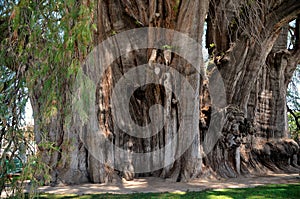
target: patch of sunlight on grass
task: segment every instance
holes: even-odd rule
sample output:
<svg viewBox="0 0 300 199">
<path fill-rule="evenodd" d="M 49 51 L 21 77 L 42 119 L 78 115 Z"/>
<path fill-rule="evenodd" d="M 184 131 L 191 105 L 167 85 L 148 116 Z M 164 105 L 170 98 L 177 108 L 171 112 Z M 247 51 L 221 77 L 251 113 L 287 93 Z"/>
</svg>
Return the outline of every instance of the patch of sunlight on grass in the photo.
<svg viewBox="0 0 300 199">
<path fill-rule="evenodd" d="M 217 196 L 213 195 L 209 195 L 205 198 L 210 199 L 233 199 L 233 197 L 226 196 L 220 195 Z"/>
<path fill-rule="evenodd" d="M 169 193 L 171 194 L 175 194 L 182 195 L 186 194 L 186 192 L 178 191 L 174 192 Z"/>
</svg>

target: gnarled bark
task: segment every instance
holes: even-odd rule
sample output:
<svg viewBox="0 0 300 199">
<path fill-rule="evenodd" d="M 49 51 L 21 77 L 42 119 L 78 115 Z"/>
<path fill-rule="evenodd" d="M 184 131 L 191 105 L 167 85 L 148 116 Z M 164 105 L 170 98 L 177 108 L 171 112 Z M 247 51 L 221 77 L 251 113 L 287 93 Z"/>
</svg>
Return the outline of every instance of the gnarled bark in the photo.
<svg viewBox="0 0 300 199">
<path fill-rule="evenodd" d="M 151 49 L 142 49 L 133 51 L 115 60 L 105 72 L 104 77 L 96 77 L 96 72 L 90 71 L 89 66 L 83 66 L 83 72 L 88 75 L 92 74 L 94 79 L 103 79 L 97 86 L 96 93 L 86 94 L 95 98 L 95 106 L 99 127 L 102 133 L 98 141 L 89 132 L 93 127 L 89 125 L 80 125 L 80 119 L 72 115 L 67 127 L 65 116 L 59 113 L 46 125 L 49 132 L 46 139 L 53 142 L 54 146 L 60 149 L 49 153 L 41 148 L 41 153 L 50 168 L 51 176 L 53 183 L 59 182 L 68 183 L 79 183 L 90 181 L 100 183 L 107 182 L 123 176 L 126 180 L 131 180 L 135 177 L 142 176 L 159 176 L 170 178 L 174 181 L 187 181 L 194 178 L 200 174 L 202 166 L 202 160 L 199 141 L 200 133 L 198 126 L 198 118 L 194 116 L 191 131 L 195 132 L 196 138 L 192 144 L 180 159 L 170 155 L 167 150 L 162 157 L 154 156 L 147 160 L 150 164 L 145 166 L 150 170 L 157 162 L 174 160 L 173 164 L 159 170 L 138 174 L 133 166 L 133 160 L 130 155 L 126 158 L 118 156 L 113 147 L 107 146 L 103 140 L 108 139 L 116 146 L 122 148 L 130 153 L 135 152 L 144 153 L 156 150 L 163 147 L 175 137 L 180 126 L 185 124 L 179 122 L 182 116 L 179 111 L 179 105 L 176 101 L 176 96 L 162 86 L 153 84 L 137 88 L 130 100 L 130 115 L 124 117 L 131 117 L 137 124 L 142 126 L 150 123 L 149 112 L 150 107 L 155 104 L 162 104 L 168 112 L 164 117 L 166 119 L 164 128 L 152 137 L 146 138 L 136 138 L 124 132 L 112 121 L 111 98 L 112 90 L 123 75 L 131 69 L 142 64 L 161 63 L 176 69 L 183 75 L 196 91 L 200 90 L 200 74 L 195 71 L 190 64 L 177 55 L 167 50 Z M 173 29 L 183 32 L 201 44 L 203 27 L 208 5 L 208 0 L 196 1 L 176 1 L 172 0 L 162 1 L 158 0 L 152 1 L 109 1 L 101 0 L 96 2 L 94 19 L 97 29 L 94 35 L 95 47 L 109 37 L 129 29 L 144 27 L 156 27 Z M 40 106 L 37 99 L 39 94 L 37 88 L 32 96 L 33 105 L 35 114 L 37 141 L 41 142 L 39 135 L 42 127 L 37 124 L 44 119 L 39 117 Z M 161 85 L 170 86 L 179 85 L 179 90 L 182 79 L 173 79 L 171 72 L 170 77 L 161 80 Z M 162 38 L 171 44 L 173 35 L 153 35 L 149 32 L 149 43 Z M 199 94 L 197 91 L 193 99 L 193 115 L 199 115 Z M 71 96 L 65 96 L 63 103 L 71 104 Z M 115 164 L 121 165 L 121 171 L 114 171 Z M 112 53 L 116 49 L 107 49 L 107 54 Z M 90 150 L 98 151 L 97 158 Z M 198 55 L 202 60 L 202 52 L 198 51 Z M 180 105 L 184 107 L 187 102 L 183 101 Z M 175 141 L 173 150 L 178 150 Z"/>
<path fill-rule="evenodd" d="M 299 3 L 292 1 L 282 3 L 268 2 L 253 2 L 248 4 L 244 1 L 235 2 L 229 1 L 212 1 L 210 7 L 210 14 L 208 19 L 207 40 L 207 45 L 210 49 L 210 53 L 213 57 L 214 61 L 224 80 L 229 107 L 234 107 L 226 110 L 227 114 L 225 125 L 222 132 L 223 138 L 208 157 L 207 165 L 212 167 L 219 175 L 226 177 L 237 177 L 240 173 L 245 174 L 252 172 L 264 172 L 268 170 L 278 171 L 283 170 L 289 170 L 291 162 L 296 162 L 295 157 L 298 152 L 298 145 L 288 139 L 286 104 L 286 92 L 288 83 L 299 59 L 297 48 L 291 52 L 286 49 L 287 29 L 283 27 L 291 18 L 295 18 L 299 12 Z M 281 10 L 280 18 L 272 18 L 268 16 L 274 16 L 274 12 Z M 285 162 L 281 162 L 279 167 L 277 162 L 280 155 Z M 290 11 L 283 11 L 285 6 Z M 298 169 L 294 163 L 294 171 Z M 288 6 L 293 2 L 293 8 Z M 280 154 L 278 148 L 283 148 Z"/>
<path fill-rule="evenodd" d="M 214 85 L 213 77 L 206 77 L 202 60 L 199 66 L 202 70 L 202 76 L 183 58 L 167 49 L 146 49 L 134 50 L 116 59 L 105 72 L 103 77 L 97 77 L 98 73 L 89 66 L 84 64 L 82 68 L 85 75 L 91 75 L 93 80 L 102 79 L 96 86 L 96 93 L 85 93 L 89 99 L 93 99 L 96 115 L 88 115 L 88 119 L 95 117 L 96 121 L 87 125 L 81 125 L 80 120 L 72 115 L 69 122 L 62 108 L 72 102 L 72 96 L 64 95 L 57 114 L 51 120 L 45 123 L 42 115 L 43 107 L 38 100 L 42 83 L 37 83 L 36 90 L 32 91 L 31 97 L 35 115 L 37 141 L 41 143 L 44 139 L 52 142 L 58 150 L 47 151 L 41 147 L 40 151 L 44 160 L 49 166 L 53 183 L 61 182 L 70 184 L 90 181 L 98 183 L 108 182 L 123 177 L 128 180 L 141 176 L 160 176 L 175 181 L 188 181 L 204 173 L 203 166 L 214 172 L 216 176 L 229 177 L 270 170 L 275 171 L 294 171 L 298 169 L 296 157 L 300 147 L 294 142 L 287 139 L 286 127 L 285 92 L 292 73 L 299 59 L 299 51 L 288 52 L 277 48 L 276 41 L 281 33 L 281 28 L 290 20 L 300 13 L 300 2 L 295 0 L 283 1 L 227 1 L 215 0 L 211 2 L 207 22 L 207 45 L 212 47 L 209 54 L 214 58 L 215 66 L 210 67 L 219 71 L 224 81 L 226 92 L 227 106 L 219 107 L 212 93 L 209 93 L 209 84 Z M 96 2 L 94 19 L 97 29 L 94 35 L 94 45 L 98 45 L 109 37 L 133 28 L 146 27 L 156 27 L 174 29 L 186 34 L 201 44 L 204 22 L 209 6 L 209 0 L 193 1 L 158 0 L 148 1 L 133 0 L 129 1 L 117 1 L 100 0 Z M 182 95 L 186 95 L 181 78 L 175 79 L 171 72 L 165 72 L 164 78 L 159 79 L 160 84 L 149 84 L 136 88 L 130 99 L 129 108 L 130 114 L 125 116 L 130 118 L 141 127 L 151 123 L 150 108 L 157 103 L 165 107 L 164 126 L 157 134 L 146 138 L 137 138 L 123 131 L 112 118 L 112 94 L 115 87 L 125 73 L 142 64 L 163 64 L 177 70 L 189 83 L 196 92 L 192 98 L 192 124 L 187 133 L 193 132 L 196 136 L 192 143 L 181 157 L 177 158 L 168 151 L 159 156 L 149 156 L 147 160 L 135 160 L 131 154 L 136 153 L 146 153 L 162 148 L 173 139 L 177 141 L 172 143 L 172 150 L 180 151 L 178 143 L 188 138 L 177 134 L 178 129 L 183 125 L 180 107 L 186 107 L 188 99 L 178 103 L 176 96 L 164 87 L 176 87 Z M 224 124 L 219 137 L 211 152 L 204 158 L 204 144 L 207 140 L 209 126 L 217 121 L 218 125 Z M 162 38 L 172 45 L 172 35 L 159 35 L 149 31 L 147 42 L 151 44 Z M 222 122 L 210 115 L 215 108 L 219 111 L 225 113 Z M 137 173 L 134 166 L 136 162 L 146 167 L 149 172 Z M 96 126 L 102 130 L 98 141 L 90 132 Z M 157 170 L 153 170 L 158 162 L 171 162 L 171 164 Z M 117 146 L 128 152 L 126 158 L 115 152 Z M 118 48 L 113 48 L 101 53 L 108 55 L 115 53 Z M 202 59 L 202 52 L 193 52 L 199 55 L 198 59 Z M 106 144 L 105 139 L 109 140 L 115 147 Z M 114 45 L 118 47 L 120 43 L 114 39 Z M 43 130 L 50 132 L 43 138 Z M 155 110 L 154 115 L 159 115 L 163 113 Z M 119 166 L 119 171 L 115 171 L 115 165 Z M 128 39 L 129 46 L 135 45 Z M 95 61 L 101 55 L 95 54 Z M 155 131 L 154 127 L 148 131 Z M 97 151 L 96 155 L 90 151 Z M 64 89 L 68 89 L 69 84 Z"/>
</svg>

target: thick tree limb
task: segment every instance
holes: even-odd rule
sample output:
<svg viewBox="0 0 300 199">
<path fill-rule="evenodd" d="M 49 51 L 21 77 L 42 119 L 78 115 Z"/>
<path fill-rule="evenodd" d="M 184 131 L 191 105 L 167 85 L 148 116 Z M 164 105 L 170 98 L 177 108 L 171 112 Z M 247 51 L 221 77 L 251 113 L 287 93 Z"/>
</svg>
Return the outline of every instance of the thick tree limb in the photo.
<svg viewBox="0 0 300 199">
<path fill-rule="evenodd" d="M 300 1 L 298 0 L 288 0 L 283 2 L 273 11 L 268 14 L 267 19 L 267 27 L 274 27 L 275 29 L 280 28 L 285 24 L 294 19 L 300 14 Z"/>
<path fill-rule="evenodd" d="M 300 116 L 297 116 L 292 109 L 291 110 L 287 104 L 287 109 L 290 114 L 294 117 L 296 123 L 297 129 L 299 129 L 300 131 L 300 125 L 299 120 Z"/>
</svg>

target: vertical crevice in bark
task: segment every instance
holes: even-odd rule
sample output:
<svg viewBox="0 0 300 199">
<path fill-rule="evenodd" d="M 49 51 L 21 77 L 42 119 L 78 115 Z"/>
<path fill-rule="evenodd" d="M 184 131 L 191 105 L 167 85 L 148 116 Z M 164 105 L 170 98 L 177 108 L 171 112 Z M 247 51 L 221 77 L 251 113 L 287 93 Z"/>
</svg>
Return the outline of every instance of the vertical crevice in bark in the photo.
<svg viewBox="0 0 300 199">
<path fill-rule="evenodd" d="M 205 17 L 208 7 L 208 2 L 193 2 L 183 1 L 180 5 L 180 10 L 178 14 L 177 28 L 176 29 L 182 32 L 187 34 L 194 39 L 201 43 L 203 30 L 200 24 L 204 24 Z M 191 130 L 196 132 L 196 137 L 191 146 L 184 154 L 181 161 L 181 170 L 180 181 L 188 181 L 198 176 L 202 170 L 202 153 L 200 144 L 200 140 L 199 119 L 195 117 L 194 126 Z M 199 103 L 199 89 L 202 85 L 202 82 L 200 82 L 200 74 L 195 73 L 189 64 L 180 61 L 176 64 L 184 68 L 186 78 L 197 92 L 195 98 L 195 110 L 196 115 L 199 115 L 200 106 Z M 199 54 L 200 59 L 203 60 L 202 55 L 201 49 L 198 49 L 201 51 L 196 53 Z M 204 66 L 201 60 L 199 68 Z M 179 72 L 183 70 L 179 68 Z M 185 11 L 189 10 L 189 12 Z M 189 16 L 187 17 L 187 13 Z"/>
<path fill-rule="evenodd" d="M 112 116 L 108 109 L 110 101 L 109 97 L 111 90 L 118 81 L 120 77 L 130 69 L 141 64 L 150 63 L 157 63 L 164 64 L 177 69 L 187 76 L 188 80 L 192 82 L 195 89 L 198 90 L 199 86 L 199 74 L 194 74 L 189 72 L 191 67 L 177 56 L 172 54 L 168 49 L 162 50 L 152 49 L 135 51 L 118 59 L 115 63 L 111 65 L 111 75 L 103 82 L 99 85 L 99 107 L 98 116 L 100 124 L 108 131 L 113 134 L 113 141 L 115 145 L 136 152 L 148 152 L 156 150 L 162 147 L 173 139 L 177 134 L 180 118 L 176 101 L 176 97 L 169 91 L 158 85 L 146 85 L 136 90 L 130 101 L 131 116 L 136 123 L 140 125 L 145 125 L 151 122 L 149 116 L 149 108 L 154 104 L 162 104 L 168 111 L 164 117 L 166 126 L 158 133 L 150 138 L 141 139 L 132 137 L 121 131 L 115 124 L 107 123 L 106 118 Z M 101 41 L 108 37 L 113 30 L 117 33 L 130 28 L 148 26 L 153 27 L 176 28 L 187 33 L 193 38 L 200 42 L 202 34 L 202 27 L 207 7 L 207 3 L 195 2 L 167 1 L 155 0 L 148 3 L 136 1 L 115 1 L 113 2 L 99 1 L 97 11 L 102 10 L 104 14 L 97 17 L 98 30 L 103 31 L 96 34 L 97 41 Z M 199 175 L 201 167 L 200 143 L 196 139 L 192 147 L 185 153 L 185 157 L 168 166 L 160 170 L 142 174 L 136 174 L 131 164 L 131 158 L 128 156 L 128 161 L 124 163 L 124 168 L 121 174 L 125 179 L 130 180 L 137 176 L 160 176 L 170 178 L 174 181 L 180 180 L 187 181 Z M 158 162 L 174 159 L 166 150 L 166 154 L 162 157 L 150 157 L 149 170 Z M 171 45 L 172 41 L 172 35 L 153 35 L 149 34 L 150 43 L 158 39 L 163 39 L 168 42 L 166 45 Z M 164 79 L 161 80 L 161 85 L 169 86 L 174 84 L 175 80 L 170 73 L 166 72 Z M 89 169 L 93 176 L 92 180 L 97 179 L 99 175 L 105 175 L 96 172 L 101 168 Z M 199 110 L 199 104 L 198 97 L 195 95 L 195 110 Z M 195 117 L 195 124 L 198 128 L 198 119 Z M 196 130 L 199 138 L 199 128 L 189 130 Z M 177 150 L 177 146 L 174 142 L 173 150 Z M 96 162 L 90 162 L 93 166 Z M 186 16 L 187 13 L 192 16 Z M 191 154 L 197 154 L 195 157 Z"/>
</svg>

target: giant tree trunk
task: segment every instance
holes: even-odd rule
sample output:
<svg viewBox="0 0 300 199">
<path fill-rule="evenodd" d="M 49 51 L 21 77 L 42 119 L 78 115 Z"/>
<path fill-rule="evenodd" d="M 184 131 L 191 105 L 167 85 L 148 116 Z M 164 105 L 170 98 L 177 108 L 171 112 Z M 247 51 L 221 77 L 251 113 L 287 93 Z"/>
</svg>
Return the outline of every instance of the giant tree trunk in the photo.
<svg viewBox="0 0 300 199">
<path fill-rule="evenodd" d="M 286 90 L 292 74 L 299 62 L 298 46 L 291 53 L 286 50 L 287 32 L 286 25 L 290 18 L 296 16 L 299 11 L 299 3 L 291 1 L 284 5 L 279 6 L 273 2 L 266 6 L 266 2 L 261 4 L 257 2 L 247 3 L 243 1 L 237 2 L 216 0 L 211 2 L 207 36 L 207 46 L 214 46 L 209 50 L 223 78 L 226 89 L 228 107 L 226 111 L 225 125 L 222 133 L 223 137 L 208 156 L 207 165 L 212 167 L 218 174 L 224 177 L 235 177 L 239 175 L 258 172 L 287 170 L 292 171 L 298 171 L 296 156 L 300 147 L 292 140 L 288 140 L 286 104 Z M 274 14 L 279 12 L 282 18 L 271 18 Z M 240 8 L 239 12 L 236 8 Z"/>
<path fill-rule="evenodd" d="M 176 181 L 187 181 L 199 175 L 202 167 L 201 147 L 199 140 L 200 135 L 199 126 L 199 92 L 201 84 L 200 75 L 190 64 L 179 56 L 171 52 L 167 47 L 174 43 L 172 35 L 153 35 L 150 30 L 146 35 L 150 44 L 163 39 L 166 43 L 162 43 L 167 48 L 155 49 L 144 49 L 134 50 L 114 61 L 104 73 L 103 77 L 87 64 L 82 65 L 83 76 L 92 77 L 96 87 L 95 94 L 85 90 L 83 96 L 93 100 L 94 108 L 88 115 L 88 119 L 84 122 L 75 115 L 64 115 L 63 107 L 69 105 L 76 106 L 72 110 L 77 109 L 78 104 L 72 104 L 72 95 L 63 96 L 63 103 L 57 114 L 48 121 L 43 121 L 43 117 L 37 113 L 43 112 L 42 107 L 38 102 L 39 86 L 34 90 L 31 97 L 34 109 L 36 125 L 35 129 L 37 142 L 42 143 L 44 138 L 59 150 L 52 149 L 48 150 L 41 146 L 40 151 L 44 162 L 49 165 L 52 183 L 80 183 L 88 181 L 100 183 L 123 177 L 128 181 L 138 176 L 161 176 Z M 144 27 L 155 27 L 173 29 L 184 33 L 199 43 L 201 43 L 204 22 L 208 7 L 208 0 L 194 1 L 176 1 L 172 0 L 162 1 L 110 1 L 98 0 L 95 6 L 94 20 L 97 27 L 94 37 L 95 47 L 109 37 L 130 29 Z M 170 71 L 169 77 L 160 80 L 161 85 L 149 84 L 136 89 L 131 98 L 129 106 L 130 114 L 124 117 L 131 117 L 136 124 L 143 126 L 151 123 L 149 113 L 150 107 L 157 103 L 164 106 L 165 111 L 163 115 L 165 125 L 156 135 L 146 138 L 137 138 L 125 132 L 116 123 L 113 117 L 111 96 L 114 88 L 127 71 L 142 64 L 151 64 L 152 62 L 169 66 L 179 71 L 184 79 L 175 79 Z M 173 141 L 172 149 L 176 151 L 182 150 L 176 144 L 186 137 L 182 134 L 180 135 L 176 132 L 183 126 L 189 126 L 187 134 L 194 134 L 195 138 L 190 146 L 179 159 L 167 151 L 162 155 L 153 155 L 144 160 L 131 159 L 131 153 L 145 153 L 154 151 Z M 190 114 L 193 115 L 191 124 L 184 124 L 182 117 L 186 117 L 179 110 L 188 106 L 186 100 L 176 103 L 176 96 L 162 86 L 176 87 L 184 97 L 186 91 L 182 89 L 184 80 L 188 81 L 192 88 L 196 91 L 192 97 L 192 105 Z M 200 61 L 197 67 L 203 67 L 201 49 L 197 52 L 191 52 L 197 55 L 196 59 Z M 155 167 L 157 162 L 172 162 L 162 169 Z M 148 172 L 136 172 L 138 163 L 146 167 Z M 117 146 L 128 152 L 126 158 L 116 151 Z M 103 52 L 99 52 L 107 55 L 115 53 L 114 48 L 108 49 Z M 92 133 L 95 127 L 101 129 L 99 137 L 95 138 L 96 134 Z M 109 140 L 114 146 L 107 144 L 104 140 Z M 128 40 L 128 45 L 135 45 Z M 156 111 L 155 115 L 163 113 Z M 72 86 L 67 84 L 65 89 Z M 116 46 L 121 44 L 115 41 Z M 95 54 L 95 60 L 99 59 Z M 79 92 L 75 90 L 73 94 Z"/>
<path fill-rule="evenodd" d="M 200 74 L 187 62 L 167 49 L 148 49 L 146 50 L 135 50 L 117 60 L 112 64 L 108 75 L 104 82 L 100 82 L 99 89 L 99 117 L 100 126 L 104 127 L 103 131 L 112 135 L 112 142 L 118 147 L 123 147 L 132 153 L 148 153 L 162 148 L 174 139 L 179 141 L 184 136 L 177 133 L 178 129 L 189 124 L 184 124 L 182 117 L 184 117 L 179 110 L 188 106 L 184 100 L 180 104 L 175 102 L 177 97 L 165 88 L 167 87 L 178 87 L 184 97 L 185 91 L 181 89 L 184 80 L 180 79 L 175 79 L 172 72 L 164 74 L 166 78 L 158 81 L 165 87 L 155 84 L 148 84 L 136 89 L 131 98 L 129 106 L 130 115 L 120 115 L 120 117 L 131 117 L 136 124 L 144 126 L 153 122 L 149 113 L 151 107 L 155 104 L 160 104 L 164 106 L 165 111 L 163 115 L 165 123 L 164 127 L 158 133 L 153 136 L 145 138 L 138 138 L 131 136 L 112 121 L 107 120 L 112 117 L 111 108 L 111 97 L 109 95 L 122 76 L 132 68 L 143 64 L 152 63 L 164 64 L 178 70 L 190 84 L 196 92 L 192 100 L 193 105 L 191 114 L 194 115 L 192 125 L 186 130 L 195 134 L 196 138 L 191 145 L 180 159 L 177 158 L 166 151 L 161 155 L 149 155 L 146 160 L 142 159 L 134 160 L 132 156 L 125 157 L 115 157 L 120 155 L 115 151 L 111 151 L 113 160 L 112 168 L 118 164 L 121 171 L 121 176 L 128 180 L 132 179 L 136 176 L 161 176 L 172 179 L 174 181 L 187 181 L 199 175 L 202 167 L 200 145 L 199 138 L 200 134 L 198 125 L 199 103 Z M 149 3 L 138 1 L 125 2 L 121 1 L 111 2 L 108 3 L 100 1 L 98 5 L 104 12 L 100 12 L 97 16 L 98 32 L 95 39 L 98 43 L 109 37 L 112 31 L 119 33 L 125 30 L 144 26 L 174 29 L 185 33 L 198 42 L 201 42 L 202 29 L 208 5 L 208 1 L 198 1 L 192 2 L 184 1 L 180 2 L 176 1 L 149 1 Z M 162 43 L 162 45 L 168 45 L 172 46 L 172 35 L 160 35 L 154 34 L 150 31 L 147 38 L 149 44 L 161 40 L 168 43 Z M 107 181 L 100 177 L 107 174 L 103 172 L 99 172 L 99 168 L 95 167 L 97 160 L 94 159 L 89 168 L 89 172 L 99 174 L 91 176 L 92 181 L 97 182 Z M 171 160 L 172 163 L 164 168 L 156 168 L 157 163 L 162 161 L 169 162 Z M 136 165 L 142 165 L 148 172 L 140 172 Z M 177 150 L 180 146 L 175 142 L 172 149 Z M 158 115 L 162 115 L 161 111 L 158 110 L 151 114 Z M 198 51 L 198 58 L 202 59 L 201 51 Z M 156 131 L 155 127 L 147 130 Z M 130 43 L 133 47 L 135 44 Z M 115 45 L 119 45 L 117 41 Z M 138 173 L 134 173 L 136 169 Z"/>
<path fill-rule="evenodd" d="M 58 113 L 46 122 L 43 117 L 43 106 L 38 99 L 43 85 L 43 81 L 37 83 L 36 88 L 32 92 L 31 98 L 35 116 L 35 129 L 37 142 L 50 141 L 52 148 L 40 146 L 40 152 L 43 159 L 49 166 L 52 182 L 75 183 L 92 182 L 101 183 L 124 177 L 127 181 L 140 176 L 158 176 L 177 181 L 188 181 L 204 173 L 203 167 L 220 177 L 233 177 L 251 172 L 260 172 L 269 169 L 274 171 L 283 170 L 295 171 L 298 167 L 295 158 L 300 146 L 290 140 L 278 140 L 287 136 L 285 114 L 285 93 L 291 74 L 299 59 L 298 49 L 287 57 L 285 52 L 273 48 L 282 27 L 299 13 L 300 7 L 299 1 L 293 0 L 278 3 L 266 1 L 261 4 L 255 1 L 228 1 L 212 0 L 209 7 L 209 0 L 192 1 L 162 0 L 141 1 L 137 0 L 127 1 L 112 1 L 100 0 L 96 2 L 93 19 L 97 27 L 94 36 L 95 47 L 110 37 L 131 29 L 145 27 L 155 27 L 173 29 L 182 32 L 201 44 L 202 34 L 206 15 L 210 6 L 207 21 L 207 44 L 212 47 L 210 53 L 214 60 L 207 70 L 208 78 L 205 74 L 201 51 L 176 53 L 176 40 L 166 31 L 161 33 L 150 31 L 146 32 L 145 38 L 126 37 L 128 49 L 134 49 L 139 45 L 131 39 L 146 41 L 151 48 L 132 50 L 115 59 L 103 73 L 89 62 L 99 63 L 104 62 L 101 58 L 109 58 L 116 54 L 120 53 L 123 43 L 116 39 L 112 39 L 112 47 L 101 51 L 93 51 L 87 62 L 83 64 L 77 78 L 82 78 L 79 84 L 66 83 L 61 89 L 69 90 L 74 86 L 75 90 L 62 96 L 62 104 L 58 104 Z M 116 101 L 112 101 L 115 89 L 124 76 L 135 68 L 146 63 L 149 68 L 154 64 L 163 64 L 179 72 L 181 78 L 175 78 L 175 73 L 151 68 L 156 73 L 165 75 L 156 82 L 136 87 L 127 104 L 128 114 L 124 115 L 114 111 L 114 102 L 124 104 L 126 98 L 121 97 Z M 132 118 L 135 124 L 144 127 L 160 116 L 165 126 L 151 137 L 141 138 L 133 136 L 119 126 L 118 122 L 130 121 L 125 118 Z M 180 101 L 176 95 L 166 88 L 177 89 L 182 96 L 190 96 L 184 88 L 186 79 L 194 91 L 191 98 Z M 170 143 L 175 155 L 168 150 L 159 155 L 151 155 L 138 159 L 133 154 L 144 154 L 163 148 Z M 181 150 L 179 143 L 188 139 L 189 135 L 195 135 L 191 144 L 183 154 L 176 156 Z M 195 70 L 190 61 L 183 59 L 190 53 L 197 56 L 193 59 L 200 60 Z M 218 71 L 223 79 L 225 88 L 224 96 L 216 81 Z M 182 108 L 187 109 L 192 117 L 185 123 Z M 63 111 L 67 105 L 78 114 L 68 114 Z M 162 47 L 153 48 L 152 44 L 163 40 Z M 142 133 L 152 133 L 158 129 L 154 126 Z M 188 126 L 184 134 L 178 134 L 178 130 L 184 126 Z M 165 109 L 150 109 L 157 104 L 162 105 Z M 146 79 L 151 76 L 144 72 L 141 76 Z M 87 105 L 89 109 L 82 111 L 78 109 Z M 167 163 L 162 167 L 156 167 L 161 162 Z M 118 147 L 126 152 L 119 154 Z M 221 91 L 217 96 L 211 91 Z M 79 103 L 77 98 L 86 99 Z M 82 86 L 91 90 L 81 90 Z M 223 99 L 227 99 L 227 104 L 223 103 Z"/>
</svg>

